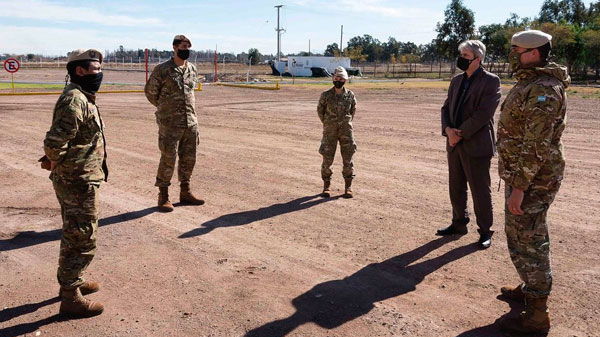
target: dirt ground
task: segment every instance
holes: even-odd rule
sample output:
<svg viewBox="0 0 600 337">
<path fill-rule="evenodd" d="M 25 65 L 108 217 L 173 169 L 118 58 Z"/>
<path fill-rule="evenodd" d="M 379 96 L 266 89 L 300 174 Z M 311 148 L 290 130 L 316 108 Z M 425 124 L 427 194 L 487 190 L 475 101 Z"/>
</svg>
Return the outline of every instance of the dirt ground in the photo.
<svg viewBox="0 0 600 337">
<path fill-rule="evenodd" d="M 201 138 L 192 186 L 208 202 L 202 206 L 180 206 L 171 214 L 157 213 L 154 179 L 158 163 L 157 130 L 151 106 L 142 94 L 101 94 L 97 99 L 106 124 L 110 178 L 100 189 L 100 227 L 97 254 L 85 276 L 102 283 L 102 291 L 88 296 L 105 304 L 105 313 L 92 319 L 66 320 L 59 318 L 56 275 L 61 223 L 59 207 L 46 171 L 40 169 L 36 160 L 43 154 L 42 141 L 50 123 L 56 96 L 0 96 L 0 336 L 333 336 L 502 336 L 494 322 L 501 316 L 517 314 L 522 307 L 497 299 L 500 285 L 517 284 L 518 277 L 508 257 L 503 226 L 503 193 L 498 191 L 496 158 L 492 159 L 493 195 L 496 234 L 491 249 L 478 251 L 476 225 L 469 225 L 469 235 L 452 239 L 435 237 L 435 230 L 448 224 L 451 216 L 448 192 L 444 140 L 440 134 L 439 109 L 447 93 L 442 89 L 370 88 L 355 86 L 359 104 L 354 125 L 357 138 L 355 199 L 342 199 L 341 155 L 337 154 L 333 179 L 334 197 L 325 200 L 317 196 L 321 189 L 319 144 L 321 127 L 315 111 L 319 94 L 326 86 L 284 86 L 279 92 L 208 86 L 196 95 Z M 600 298 L 600 182 L 600 119 L 598 107 L 600 100 L 573 97 L 569 102 L 569 122 L 563 138 L 568 163 L 564 183 L 549 213 L 554 289 L 549 303 L 553 324 L 550 336 L 599 336 Z M 178 184 L 172 188 L 173 201 L 178 201 Z"/>
</svg>

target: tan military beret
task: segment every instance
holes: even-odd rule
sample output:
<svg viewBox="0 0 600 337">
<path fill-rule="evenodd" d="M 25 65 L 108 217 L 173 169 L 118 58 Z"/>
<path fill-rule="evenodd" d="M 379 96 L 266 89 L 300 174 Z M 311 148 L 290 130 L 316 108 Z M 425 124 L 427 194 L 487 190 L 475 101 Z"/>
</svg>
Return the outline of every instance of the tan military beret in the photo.
<svg viewBox="0 0 600 337">
<path fill-rule="evenodd" d="M 69 53 L 67 63 L 73 62 L 76 61 L 87 61 L 85 60 L 96 61 L 102 63 L 103 57 L 102 53 L 95 49 L 90 49 L 86 50 L 80 49 L 76 49 Z"/>
<path fill-rule="evenodd" d="M 334 71 L 333 76 L 337 76 L 341 77 L 346 80 L 348 79 L 348 75 L 346 70 L 341 66 L 337 66 Z"/>
<path fill-rule="evenodd" d="M 552 36 L 544 32 L 537 30 L 529 30 L 516 33 L 512 36 L 511 45 L 518 46 L 524 48 L 537 48 L 551 42 Z"/>
<path fill-rule="evenodd" d="M 192 44 L 190 40 L 184 35 L 179 34 L 181 35 L 176 35 L 173 40 L 173 44 L 174 46 L 177 45 L 182 42 L 188 42 L 190 45 L 191 48 Z"/>
</svg>

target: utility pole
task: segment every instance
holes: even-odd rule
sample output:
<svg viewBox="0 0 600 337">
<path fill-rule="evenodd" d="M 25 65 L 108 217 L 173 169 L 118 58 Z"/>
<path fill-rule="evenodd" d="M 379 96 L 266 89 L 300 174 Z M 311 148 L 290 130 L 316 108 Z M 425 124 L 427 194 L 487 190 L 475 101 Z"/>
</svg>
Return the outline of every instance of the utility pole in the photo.
<svg viewBox="0 0 600 337">
<path fill-rule="evenodd" d="M 308 56 L 310 56 L 311 45 L 311 41 L 309 38 Z"/>
<path fill-rule="evenodd" d="M 277 36 L 277 60 L 280 61 L 281 49 L 281 31 L 284 31 L 284 29 L 280 28 L 280 8 L 284 6 L 282 5 L 276 5 L 275 8 L 277 8 L 277 30 L 276 28 Z"/>
<path fill-rule="evenodd" d="M 341 31 L 340 42 L 339 49 L 340 51 L 340 55 L 343 55 L 342 41 L 343 39 L 343 25 L 341 25 Z"/>
</svg>

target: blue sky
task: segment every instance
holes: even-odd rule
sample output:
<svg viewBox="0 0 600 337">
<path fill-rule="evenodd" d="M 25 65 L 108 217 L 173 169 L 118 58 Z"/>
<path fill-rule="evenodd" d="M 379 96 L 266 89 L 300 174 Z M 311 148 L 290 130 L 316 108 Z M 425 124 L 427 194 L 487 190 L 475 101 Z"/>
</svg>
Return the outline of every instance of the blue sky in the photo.
<svg viewBox="0 0 600 337">
<path fill-rule="evenodd" d="M 277 18 L 275 6 L 282 3 L 281 24 L 286 31 L 282 36 L 282 52 L 293 53 L 308 50 L 310 40 L 311 52 L 322 52 L 328 44 L 340 41 L 340 25 L 344 25 L 344 47 L 349 38 L 358 35 L 369 34 L 383 42 L 391 36 L 402 42 L 428 43 L 436 36 L 435 27 L 437 22 L 443 21 L 443 13 L 450 0 L 417 1 L 411 0 L 287 0 L 275 1 L 259 0 L 207 1 L 153 0 L 119 1 L 113 0 L 90 2 L 76 1 L 24 0 L 0 0 L 0 53 L 41 53 L 45 55 L 65 55 L 68 51 L 78 48 L 96 48 L 100 50 L 114 50 L 121 44 L 127 49 L 148 48 L 169 49 L 174 34 L 185 34 L 191 39 L 195 50 L 214 50 L 216 46 L 219 51 L 240 53 L 254 47 L 264 54 L 276 54 L 276 28 Z M 538 14 L 543 0 L 524 1 L 520 0 L 489 1 L 463 0 L 464 4 L 474 12 L 477 26 L 493 23 L 503 23 L 513 12 L 522 17 L 533 17 Z"/>
</svg>

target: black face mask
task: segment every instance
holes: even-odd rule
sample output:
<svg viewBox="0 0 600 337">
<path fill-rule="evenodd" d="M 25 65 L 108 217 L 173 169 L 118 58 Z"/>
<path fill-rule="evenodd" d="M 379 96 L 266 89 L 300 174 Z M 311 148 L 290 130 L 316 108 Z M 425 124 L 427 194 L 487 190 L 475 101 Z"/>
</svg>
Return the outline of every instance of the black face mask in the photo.
<svg viewBox="0 0 600 337">
<path fill-rule="evenodd" d="M 189 58 L 190 54 L 190 50 L 182 50 L 178 49 L 177 52 L 177 56 L 183 60 L 187 60 Z"/>
<path fill-rule="evenodd" d="M 73 75 L 71 78 L 71 82 L 75 83 L 81 86 L 83 90 L 91 94 L 95 94 L 99 89 L 101 85 L 103 78 L 103 74 L 104 73 L 100 72 L 95 74 L 90 74 L 82 76 Z"/>
<path fill-rule="evenodd" d="M 463 71 L 466 71 L 469 67 L 471 63 L 475 60 L 475 58 L 471 60 L 465 58 L 461 56 L 457 59 L 457 64 L 456 62 L 457 67 Z"/>
<path fill-rule="evenodd" d="M 336 88 L 340 89 L 341 88 L 344 86 L 345 82 L 341 81 L 333 81 L 333 83 L 335 87 Z"/>
</svg>

